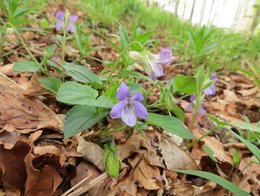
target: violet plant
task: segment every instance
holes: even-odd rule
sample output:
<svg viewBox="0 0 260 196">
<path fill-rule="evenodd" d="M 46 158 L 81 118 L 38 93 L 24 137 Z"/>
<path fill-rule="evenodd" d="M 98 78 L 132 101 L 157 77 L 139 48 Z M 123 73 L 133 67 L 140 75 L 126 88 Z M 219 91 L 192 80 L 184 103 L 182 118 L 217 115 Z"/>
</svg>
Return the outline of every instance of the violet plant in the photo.
<svg viewBox="0 0 260 196">
<path fill-rule="evenodd" d="M 64 120 L 64 134 L 66 138 L 71 137 L 80 132 L 95 127 L 96 123 L 104 136 L 113 139 L 113 132 L 120 130 L 127 130 L 135 128 L 142 131 L 146 130 L 148 125 L 157 126 L 162 128 L 166 131 L 172 132 L 186 139 L 190 139 L 194 137 L 181 121 L 169 112 L 170 115 L 157 114 L 164 113 L 163 109 L 172 108 L 176 109 L 172 89 L 173 84 L 166 85 L 158 79 L 164 75 L 164 65 L 172 63 L 172 52 L 170 48 L 162 48 L 158 54 L 153 54 L 147 50 L 144 37 L 140 34 L 131 38 L 125 28 L 121 27 L 120 32 L 120 47 L 117 48 L 115 43 L 109 42 L 114 45 L 119 54 L 117 60 L 105 68 L 105 70 L 98 75 L 95 74 L 85 66 L 74 63 L 65 63 L 65 54 L 67 35 L 76 33 L 75 22 L 79 19 L 75 16 L 70 16 L 67 10 L 65 13 L 57 11 L 56 18 L 57 16 L 56 31 L 62 30 L 63 36 L 61 48 L 62 52 L 61 56 L 62 60 L 59 72 L 62 78 L 57 78 L 52 76 L 49 71 L 49 67 L 44 66 L 48 63 L 48 59 L 55 53 L 56 46 L 51 46 L 46 49 L 43 60 L 39 63 L 27 47 L 28 52 L 36 62 L 29 69 L 34 72 L 43 70 L 47 77 L 40 80 L 45 87 L 57 95 L 56 99 L 61 102 L 73 107 L 68 111 Z M 111 169 L 109 164 L 105 163 L 107 171 L 114 177 L 118 174 L 120 164 L 116 155 L 116 150 L 111 143 L 107 148 L 108 155 L 106 161 L 113 161 L 117 167 Z M 152 92 L 154 88 L 159 88 L 165 98 L 152 105 L 146 105 L 146 99 Z M 141 84 L 139 84 L 140 79 L 149 81 L 153 84 L 150 90 L 145 91 Z M 22 64 L 19 62 L 13 67 L 18 71 L 23 71 L 28 68 L 28 62 Z M 141 73 L 131 69 L 134 60 L 142 69 Z M 113 119 L 118 124 L 116 128 L 114 127 L 107 129 L 106 124 Z M 131 53 L 137 56 L 131 59 Z M 173 114 L 179 117 L 174 109 Z M 73 81 L 64 81 L 69 78 Z M 143 34 L 148 40 L 149 36 Z M 144 76 L 144 72 L 150 77 Z M 113 76 L 116 72 L 116 77 Z M 118 120 L 121 117 L 122 121 Z M 106 74 L 108 70 L 110 73 Z"/>
</svg>

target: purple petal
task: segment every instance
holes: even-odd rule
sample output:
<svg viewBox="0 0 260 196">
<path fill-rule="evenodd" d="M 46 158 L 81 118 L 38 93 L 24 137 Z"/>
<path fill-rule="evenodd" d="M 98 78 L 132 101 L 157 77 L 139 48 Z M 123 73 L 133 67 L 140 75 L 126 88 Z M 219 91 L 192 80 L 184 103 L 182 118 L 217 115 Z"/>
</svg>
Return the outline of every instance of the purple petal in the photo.
<svg viewBox="0 0 260 196">
<path fill-rule="evenodd" d="M 57 31 L 64 28 L 64 22 L 59 20 L 58 20 L 56 24 L 56 29 Z"/>
<path fill-rule="evenodd" d="M 120 86 L 117 93 L 117 99 L 121 100 L 121 101 L 125 99 L 130 97 L 130 92 L 128 86 L 123 82 Z"/>
<path fill-rule="evenodd" d="M 199 114 L 201 115 L 205 115 L 206 114 L 206 110 L 201 106 L 198 111 Z"/>
<path fill-rule="evenodd" d="M 67 27 L 67 31 L 69 31 L 73 33 L 76 33 L 76 27 L 74 23 L 72 24 L 73 23 L 69 23 Z"/>
<path fill-rule="evenodd" d="M 190 96 L 189 100 L 192 102 L 194 102 L 196 98 L 196 95 L 191 95 L 193 96 Z"/>
<path fill-rule="evenodd" d="M 185 110 L 189 112 L 192 112 L 193 108 L 192 103 L 190 103 L 186 106 Z"/>
<path fill-rule="evenodd" d="M 142 119 L 147 119 L 148 113 L 145 107 L 144 106 L 144 105 L 137 101 L 133 101 L 133 103 L 135 107 L 135 111 L 134 111 L 137 116 Z"/>
<path fill-rule="evenodd" d="M 144 100 L 144 98 L 142 94 L 138 92 L 135 92 L 131 98 L 134 100 L 139 101 Z"/>
<path fill-rule="evenodd" d="M 125 101 L 121 101 L 119 102 L 113 106 L 110 112 L 110 117 L 114 119 L 121 118 L 122 112 L 124 108 L 125 104 Z"/>
<path fill-rule="evenodd" d="M 211 79 L 215 82 L 218 80 L 217 77 L 216 73 L 214 71 L 211 75 Z"/>
<path fill-rule="evenodd" d="M 78 20 L 78 16 L 76 15 L 71 15 L 70 18 L 70 23 L 74 23 Z"/>
<path fill-rule="evenodd" d="M 148 61 L 148 62 L 151 67 L 151 71 L 149 70 L 147 70 L 147 73 L 153 80 L 164 75 L 164 72 L 162 66 L 159 64 L 150 60 L 149 58 Z"/>
<path fill-rule="evenodd" d="M 56 18 L 61 21 L 65 20 L 64 19 L 64 12 L 60 11 L 59 10 L 56 14 Z"/>
<path fill-rule="evenodd" d="M 129 126 L 131 127 L 135 125 L 137 120 L 136 117 L 134 110 L 134 108 L 130 106 L 128 107 L 124 107 L 123 111 L 122 112 L 122 117 L 121 117 L 124 123 Z"/>
<path fill-rule="evenodd" d="M 205 89 L 204 90 L 205 95 L 212 95 L 216 94 L 216 88 L 214 84 L 212 84 L 212 85 L 208 87 Z"/>
<path fill-rule="evenodd" d="M 172 62 L 172 50 L 169 48 L 165 48 L 161 49 L 159 54 L 160 60 L 159 60 L 156 62 L 162 65 L 164 65 Z"/>
</svg>

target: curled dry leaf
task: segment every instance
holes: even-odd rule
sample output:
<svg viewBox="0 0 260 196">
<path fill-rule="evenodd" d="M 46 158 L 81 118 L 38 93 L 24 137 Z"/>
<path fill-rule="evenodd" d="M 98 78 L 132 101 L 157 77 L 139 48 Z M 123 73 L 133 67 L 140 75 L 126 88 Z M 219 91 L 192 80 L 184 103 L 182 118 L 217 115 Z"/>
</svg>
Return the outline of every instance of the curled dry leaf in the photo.
<svg viewBox="0 0 260 196">
<path fill-rule="evenodd" d="M 21 141 L 19 141 L 15 143 L 15 145 L 10 149 L 5 149 L 3 145 L 1 143 L 0 148 L 0 182 L 3 183 L 3 187 L 6 189 L 10 189 L 14 191 L 19 195 L 24 186 L 24 184 L 26 180 L 26 169 L 25 165 L 24 160 L 26 156 L 30 151 L 31 147 L 28 143 Z"/>
<path fill-rule="evenodd" d="M 88 161 L 89 161 L 95 165 L 100 171 L 104 171 L 104 165 L 103 160 L 104 152 L 102 148 L 96 144 L 92 142 L 87 141 L 83 138 L 81 137 L 77 137 L 78 144 L 77 151 L 77 152 L 81 153 L 84 158 Z"/>
<path fill-rule="evenodd" d="M 56 154 L 56 155 L 60 153 L 62 151 L 59 148 L 53 145 L 48 145 L 44 146 L 35 146 L 33 149 L 34 154 L 40 155 L 49 154 Z"/>
<path fill-rule="evenodd" d="M 61 126 L 62 122 L 61 121 L 56 114 L 52 111 L 39 100 L 35 98 L 29 98 L 24 95 L 25 91 L 13 81 L 7 77 L 2 74 L 0 76 L 0 99 L 1 103 L 6 103 L 0 105 L 0 114 L 1 112 L 0 121 L 0 128 L 3 128 L 6 124 L 10 124 L 16 129 L 22 130 L 23 129 L 34 129 L 32 130 L 43 128 L 49 128 L 57 130 L 61 130 Z"/>
<path fill-rule="evenodd" d="M 49 98 L 54 98 L 56 97 L 52 93 L 42 86 L 38 79 L 38 74 L 34 73 L 32 77 L 28 83 L 23 84 L 23 86 L 22 86 L 25 90 L 25 94 L 29 96 L 38 96 L 43 95 Z"/>
<path fill-rule="evenodd" d="M 11 149 L 19 139 L 20 138 L 18 133 L 14 132 L 11 132 L 3 131 L 1 132 L 0 133 L 0 144 L 3 144 L 5 149 Z"/>
<path fill-rule="evenodd" d="M 60 162 L 61 157 L 52 155 L 43 155 L 38 157 L 34 157 L 32 154 L 28 154 L 25 159 L 25 160 L 27 175 L 26 183 L 25 188 L 25 193 L 27 196 L 40 195 L 52 195 L 56 190 L 63 180 L 59 173 L 63 165 L 60 164 L 61 160 Z"/>
</svg>

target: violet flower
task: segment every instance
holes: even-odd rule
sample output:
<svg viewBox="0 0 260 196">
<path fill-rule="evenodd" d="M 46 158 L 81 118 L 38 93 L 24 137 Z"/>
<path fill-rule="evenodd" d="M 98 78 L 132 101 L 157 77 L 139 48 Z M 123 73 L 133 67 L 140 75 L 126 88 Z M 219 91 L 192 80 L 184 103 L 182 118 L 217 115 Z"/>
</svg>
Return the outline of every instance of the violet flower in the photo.
<svg viewBox="0 0 260 196">
<path fill-rule="evenodd" d="M 190 95 L 190 103 L 187 105 L 186 110 L 187 111 L 192 112 L 193 110 L 193 105 L 196 99 L 196 95 L 192 95 L 191 97 Z M 198 110 L 198 113 L 201 115 L 205 115 L 206 113 L 205 109 L 201 106 L 200 106 Z M 203 105 L 203 102 L 202 103 Z"/>
<path fill-rule="evenodd" d="M 144 97 L 138 92 L 136 92 L 132 95 L 130 95 L 130 92 L 127 85 L 124 83 L 122 83 L 119 88 L 118 92 L 117 93 L 117 98 L 121 101 L 116 104 L 113 107 L 110 112 L 110 117 L 114 119 L 122 118 L 123 122 L 127 125 L 131 127 L 135 125 L 137 121 L 137 116 L 141 119 L 146 119 L 148 115 L 148 113 L 146 109 L 143 104 L 140 103 L 141 100 L 144 100 Z"/>
<path fill-rule="evenodd" d="M 212 95 L 216 94 L 216 90 L 215 83 L 217 80 L 217 76 L 215 72 L 211 74 L 211 79 L 214 81 L 213 84 L 205 89 L 204 90 L 205 95 Z"/>
<path fill-rule="evenodd" d="M 66 30 L 69 32 L 76 33 L 76 28 L 75 23 L 78 19 L 78 16 L 74 15 L 71 15 L 69 18 L 69 23 L 67 25 Z M 65 16 L 64 12 L 63 12 L 60 11 L 56 13 L 57 22 L 56 25 L 56 29 L 57 31 L 64 28 L 64 24 Z"/>
<path fill-rule="evenodd" d="M 154 80 L 159 77 L 163 76 L 164 74 L 164 72 L 162 66 L 172 62 L 172 50 L 169 48 L 165 48 L 161 49 L 159 54 L 152 54 L 147 52 L 143 54 L 143 55 L 138 52 L 134 51 L 129 52 L 129 56 L 135 60 L 139 61 L 139 63 L 143 63 L 145 72 Z"/>
</svg>

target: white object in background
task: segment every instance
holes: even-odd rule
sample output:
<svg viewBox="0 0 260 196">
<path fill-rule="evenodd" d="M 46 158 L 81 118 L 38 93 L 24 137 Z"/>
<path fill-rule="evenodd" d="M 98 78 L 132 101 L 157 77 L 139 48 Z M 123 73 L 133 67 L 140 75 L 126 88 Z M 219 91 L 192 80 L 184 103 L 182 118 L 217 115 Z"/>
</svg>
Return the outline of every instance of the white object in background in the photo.
<svg viewBox="0 0 260 196">
<path fill-rule="evenodd" d="M 192 24 L 209 25 L 213 25 L 218 27 L 229 28 L 236 31 L 246 30 L 250 30 L 250 27 L 252 23 L 254 10 L 253 5 L 255 4 L 255 0 L 153 0 L 161 6 L 167 11 L 175 13 L 176 9 L 176 5 L 178 6 L 177 15 L 183 19 L 187 20 L 191 19 Z M 192 12 L 193 4 L 194 5 L 193 14 Z"/>
</svg>

